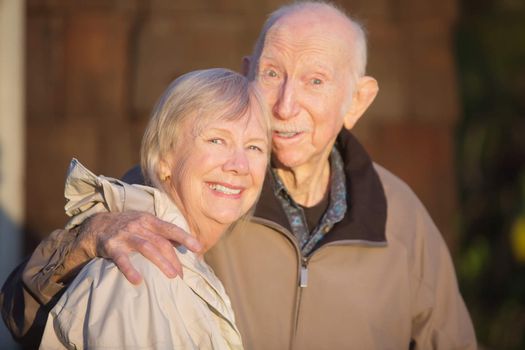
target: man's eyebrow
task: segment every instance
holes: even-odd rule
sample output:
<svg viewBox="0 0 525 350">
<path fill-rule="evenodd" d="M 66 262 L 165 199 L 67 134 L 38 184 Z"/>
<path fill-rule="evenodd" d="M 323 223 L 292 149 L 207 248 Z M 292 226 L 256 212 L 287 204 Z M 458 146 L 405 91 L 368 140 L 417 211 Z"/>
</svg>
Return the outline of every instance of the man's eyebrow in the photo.
<svg viewBox="0 0 525 350">
<path fill-rule="evenodd" d="M 260 60 L 264 59 L 267 60 L 272 61 L 276 60 L 275 56 L 271 54 L 265 53 L 266 54 L 261 54 L 259 61 Z"/>
<path fill-rule="evenodd" d="M 323 73 L 330 74 L 334 72 L 334 68 L 330 66 L 320 62 L 313 62 L 312 65 L 314 69 L 319 70 Z"/>
</svg>

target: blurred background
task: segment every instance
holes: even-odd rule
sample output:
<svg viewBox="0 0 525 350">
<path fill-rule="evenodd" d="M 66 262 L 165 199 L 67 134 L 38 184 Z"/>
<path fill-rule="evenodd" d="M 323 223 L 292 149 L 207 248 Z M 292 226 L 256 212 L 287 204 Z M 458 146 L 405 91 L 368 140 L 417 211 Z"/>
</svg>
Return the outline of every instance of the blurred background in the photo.
<svg viewBox="0 0 525 350">
<path fill-rule="evenodd" d="M 525 0 L 340 0 L 336 2 L 366 26 L 369 39 L 369 72 L 380 84 L 379 97 L 354 130 L 374 159 L 404 179 L 420 197 L 439 227 L 453 256 L 462 292 L 474 322 L 482 349 L 525 349 Z M 138 161 L 141 136 L 154 102 L 171 80 L 190 70 L 219 66 L 239 70 L 242 56 L 248 55 L 267 14 L 286 2 L 277 0 L 0 0 L 0 284 L 19 261 L 30 253 L 42 238 L 65 223 L 63 185 L 70 158 L 75 157 L 96 173 L 118 177 Z M 8 349 L 14 346 L 2 323 L 0 327 L 0 349 Z"/>
</svg>

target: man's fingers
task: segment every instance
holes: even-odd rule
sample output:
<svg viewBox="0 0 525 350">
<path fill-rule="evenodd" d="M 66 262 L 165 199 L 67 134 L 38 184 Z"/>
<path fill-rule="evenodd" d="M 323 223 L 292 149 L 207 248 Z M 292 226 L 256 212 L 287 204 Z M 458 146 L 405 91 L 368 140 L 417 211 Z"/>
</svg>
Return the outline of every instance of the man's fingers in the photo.
<svg viewBox="0 0 525 350">
<path fill-rule="evenodd" d="M 155 226 L 156 226 L 153 230 L 163 235 L 166 239 L 183 245 L 192 251 L 198 253 L 202 250 L 202 246 L 195 237 L 191 235 L 179 227 L 161 220 L 155 220 Z"/>
<path fill-rule="evenodd" d="M 154 264 L 169 278 L 174 278 L 178 275 L 182 276 L 182 269 L 171 244 L 165 240 L 164 245 L 160 244 L 159 246 L 146 239 L 138 237 L 133 237 L 135 251 L 137 251 Z M 165 245 L 169 245 L 168 249 L 163 246 Z"/>
<path fill-rule="evenodd" d="M 116 256 L 111 257 L 113 261 L 124 275 L 129 282 L 136 285 L 140 284 L 142 281 L 142 277 L 139 272 L 135 269 L 131 263 L 127 254 L 120 254 Z"/>
<path fill-rule="evenodd" d="M 142 279 L 140 275 L 132 265 L 127 255 L 131 251 L 137 251 L 153 263 L 169 278 L 174 278 L 178 275 L 182 276 L 182 267 L 171 242 L 181 244 L 195 252 L 199 252 L 202 248 L 198 241 L 189 234 L 175 225 L 165 222 L 150 214 L 139 212 L 125 212 L 116 214 L 108 214 L 100 219 L 96 229 L 97 245 L 97 255 L 112 259 L 129 281 L 135 284 L 139 283 Z"/>
<path fill-rule="evenodd" d="M 173 246 L 172 242 L 165 238 L 161 236 L 156 234 L 152 234 L 150 240 L 157 248 L 161 253 L 161 257 L 165 258 L 177 272 L 177 274 L 183 277 L 183 273 L 182 266 Z"/>
</svg>

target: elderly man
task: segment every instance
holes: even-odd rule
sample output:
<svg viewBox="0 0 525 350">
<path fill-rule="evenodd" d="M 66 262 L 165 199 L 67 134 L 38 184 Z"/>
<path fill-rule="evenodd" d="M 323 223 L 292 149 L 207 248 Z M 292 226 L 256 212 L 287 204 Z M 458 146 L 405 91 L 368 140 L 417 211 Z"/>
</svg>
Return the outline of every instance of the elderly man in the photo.
<svg viewBox="0 0 525 350">
<path fill-rule="evenodd" d="M 278 9 L 266 22 L 252 56 L 246 59 L 246 72 L 258 84 L 274 116 L 273 158 L 259 203 L 251 220 L 228 235 L 206 257 L 224 284 L 231 298 L 245 346 L 251 349 L 475 349 L 476 342 L 470 318 L 458 290 L 454 269 L 446 245 L 423 206 L 406 185 L 386 170 L 372 162 L 366 152 L 349 132 L 374 99 L 378 91 L 377 82 L 364 74 L 366 62 L 366 42 L 362 28 L 332 5 L 316 2 L 302 2 Z M 140 277 L 127 258 L 128 251 L 138 250 L 155 263 L 170 277 L 176 276 L 178 267 L 171 250 L 170 239 L 198 249 L 191 240 L 176 229 L 142 212 L 96 216 L 73 231 L 55 231 L 37 250 L 25 265 L 21 265 L 5 286 L 2 305 L 6 321 L 16 336 L 38 334 L 39 321 L 78 268 L 94 255 L 112 258 L 131 282 L 140 283 Z"/>
</svg>

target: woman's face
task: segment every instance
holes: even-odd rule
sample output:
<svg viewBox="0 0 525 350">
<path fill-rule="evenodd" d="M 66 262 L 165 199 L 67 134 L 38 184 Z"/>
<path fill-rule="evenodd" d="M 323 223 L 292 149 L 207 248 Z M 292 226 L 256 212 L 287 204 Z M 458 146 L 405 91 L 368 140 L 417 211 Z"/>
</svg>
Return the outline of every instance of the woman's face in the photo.
<svg viewBox="0 0 525 350">
<path fill-rule="evenodd" d="M 168 192 L 177 205 L 185 212 L 188 220 L 198 225 L 211 223 L 223 225 L 229 225 L 246 213 L 255 203 L 263 183 L 267 164 L 269 148 L 267 133 L 258 111 L 253 111 L 249 114 L 244 116 L 240 120 L 232 121 L 216 120 L 205 123 L 196 136 L 192 130 L 191 125 L 184 125 L 180 133 L 181 137 L 176 147 L 172 152 L 170 166 L 171 178 Z"/>
</svg>

